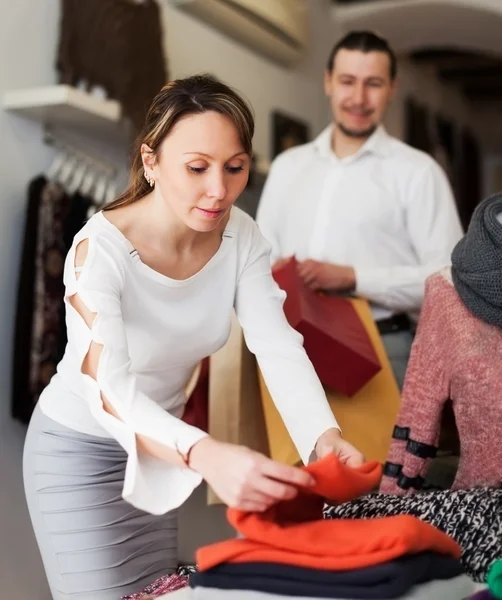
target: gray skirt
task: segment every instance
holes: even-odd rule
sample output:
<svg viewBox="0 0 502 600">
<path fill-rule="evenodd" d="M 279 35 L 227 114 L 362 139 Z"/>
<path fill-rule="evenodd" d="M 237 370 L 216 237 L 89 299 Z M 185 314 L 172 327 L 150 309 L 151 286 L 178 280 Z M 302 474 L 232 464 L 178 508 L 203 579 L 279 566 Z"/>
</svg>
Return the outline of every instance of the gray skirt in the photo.
<svg viewBox="0 0 502 600">
<path fill-rule="evenodd" d="M 177 564 L 177 511 L 159 517 L 137 510 L 121 498 L 127 455 L 115 440 L 92 436 L 74 431 L 49 419 L 37 406 L 31 420 L 25 442 L 23 468 L 25 492 L 30 515 L 49 584 L 54 600 L 118 600 L 121 596 L 137 592 L 158 577 L 175 571 Z"/>
</svg>

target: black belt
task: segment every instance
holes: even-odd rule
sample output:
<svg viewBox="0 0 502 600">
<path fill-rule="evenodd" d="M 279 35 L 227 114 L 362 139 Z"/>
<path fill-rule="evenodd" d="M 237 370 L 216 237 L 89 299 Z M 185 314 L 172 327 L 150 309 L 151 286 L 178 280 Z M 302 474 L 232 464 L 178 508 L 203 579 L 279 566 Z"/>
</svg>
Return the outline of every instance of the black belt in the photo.
<svg viewBox="0 0 502 600">
<path fill-rule="evenodd" d="M 407 314 L 401 313 L 402 314 L 397 314 L 385 319 L 379 320 L 376 323 L 380 334 L 383 335 L 393 333 L 397 333 L 403 331 L 411 331 L 411 321 Z"/>
</svg>

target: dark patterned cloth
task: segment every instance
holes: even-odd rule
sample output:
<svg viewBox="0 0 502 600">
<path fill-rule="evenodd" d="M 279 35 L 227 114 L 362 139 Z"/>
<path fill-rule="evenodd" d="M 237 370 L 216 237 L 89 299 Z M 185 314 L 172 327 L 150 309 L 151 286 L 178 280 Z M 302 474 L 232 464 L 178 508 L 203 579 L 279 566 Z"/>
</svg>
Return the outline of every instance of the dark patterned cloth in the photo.
<svg viewBox="0 0 502 600">
<path fill-rule="evenodd" d="M 30 348 L 31 344 L 34 312 L 35 264 L 37 241 L 38 218 L 43 189 L 47 184 L 46 177 L 38 176 L 30 183 L 28 189 L 28 199 L 24 229 L 17 294 L 16 312 L 14 328 L 12 376 L 12 388 L 11 413 L 13 417 L 27 423 L 30 419 L 33 407 L 29 392 Z"/>
<path fill-rule="evenodd" d="M 61 309 L 64 293 L 63 272 L 66 249 L 64 242 L 64 235 L 66 220 L 71 201 L 60 184 L 49 182 L 43 187 L 39 211 L 35 268 L 34 308 L 29 379 L 30 401 L 34 407 L 40 395 L 56 371 L 56 366 L 61 358 L 59 341 L 62 334 Z"/>
<path fill-rule="evenodd" d="M 64 291 L 62 275 L 66 250 L 63 237 L 70 200 L 59 184 L 50 182 L 43 176 L 38 176 L 29 186 L 29 196 L 20 269 L 14 338 L 12 404 L 12 415 L 23 422 L 28 423 L 39 396 L 54 373 L 61 356 L 60 337 L 62 333 L 61 310 Z"/>
<path fill-rule="evenodd" d="M 11 413 L 13 417 L 27 424 L 40 395 L 56 371 L 57 365 L 64 353 L 67 339 L 66 332 L 63 275 L 64 261 L 76 234 L 84 224 L 91 199 L 77 193 L 69 197 L 61 185 L 47 180 L 45 176 L 39 176 L 30 183 L 28 191 L 28 200 L 20 268 L 14 336 Z"/>
<path fill-rule="evenodd" d="M 449 490 L 424 492 L 405 496 L 398 496 L 375 493 L 338 506 L 325 506 L 324 519 L 356 519 L 375 518 L 400 515 L 412 515 L 434 526 L 454 539 L 462 548 L 462 563 L 467 574 L 476 581 L 483 582 L 491 565 L 496 560 L 502 558 L 502 489 L 484 488 L 466 490 Z"/>
<path fill-rule="evenodd" d="M 132 595 L 122 597 L 121 600 L 149 600 L 157 598 L 163 595 L 189 586 L 189 576 L 198 571 L 196 565 L 183 565 L 178 567 L 176 574 L 168 575 L 159 578 L 142 590 Z"/>
</svg>

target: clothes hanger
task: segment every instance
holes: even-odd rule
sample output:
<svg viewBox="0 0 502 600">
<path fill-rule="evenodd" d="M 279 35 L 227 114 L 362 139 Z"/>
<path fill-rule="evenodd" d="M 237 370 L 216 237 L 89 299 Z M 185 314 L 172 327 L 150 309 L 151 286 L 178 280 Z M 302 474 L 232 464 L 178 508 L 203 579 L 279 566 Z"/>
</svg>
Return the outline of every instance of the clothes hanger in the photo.
<svg viewBox="0 0 502 600">
<path fill-rule="evenodd" d="M 93 196 L 94 198 L 94 202 L 97 207 L 101 207 L 104 203 L 106 198 L 106 193 L 109 180 L 108 174 L 104 173 L 97 181 Z"/>
<path fill-rule="evenodd" d="M 73 175 L 70 180 L 67 186 L 67 191 L 72 195 L 76 193 L 79 189 L 86 174 L 89 168 L 89 163 L 85 160 L 81 159 L 79 163 L 75 169 Z"/>
<path fill-rule="evenodd" d="M 58 183 L 67 189 L 70 179 L 78 165 L 78 157 L 72 152 L 71 152 L 62 167 L 58 174 L 57 179 Z"/>
<path fill-rule="evenodd" d="M 66 151 L 58 151 L 54 159 L 49 167 L 46 172 L 45 175 L 48 181 L 55 181 L 63 165 L 68 158 Z"/>
<path fill-rule="evenodd" d="M 107 204 L 113 201 L 117 196 L 117 184 L 115 180 L 114 179 L 110 179 L 105 193 L 104 204 Z"/>
</svg>

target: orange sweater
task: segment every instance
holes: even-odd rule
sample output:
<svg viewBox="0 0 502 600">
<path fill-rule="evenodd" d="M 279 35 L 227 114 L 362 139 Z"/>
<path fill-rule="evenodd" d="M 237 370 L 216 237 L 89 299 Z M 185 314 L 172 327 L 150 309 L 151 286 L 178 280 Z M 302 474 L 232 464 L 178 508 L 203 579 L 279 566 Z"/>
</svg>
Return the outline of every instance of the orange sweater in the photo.
<svg viewBox="0 0 502 600">
<path fill-rule="evenodd" d="M 459 558 L 461 551 L 459 546 L 449 537 L 432 526 L 408 515 L 378 518 L 369 520 L 322 520 L 322 510 L 325 498 L 335 504 L 344 502 L 368 492 L 378 484 L 381 474 L 381 465 L 376 462 L 368 462 L 356 470 L 344 465 L 333 455 L 303 468 L 315 478 L 316 486 L 306 489 L 301 487 L 295 499 L 278 503 L 264 513 L 253 513 L 232 509 L 228 509 L 227 516 L 230 523 L 248 539 L 227 540 L 201 548 L 197 553 L 197 562 L 201 570 L 206 570 L 224 562 L 274 562 L 330 570 L 346 570 L 383 563 L 405 554 L 433 551 Z"/>
</svg>

